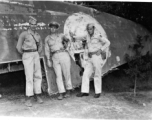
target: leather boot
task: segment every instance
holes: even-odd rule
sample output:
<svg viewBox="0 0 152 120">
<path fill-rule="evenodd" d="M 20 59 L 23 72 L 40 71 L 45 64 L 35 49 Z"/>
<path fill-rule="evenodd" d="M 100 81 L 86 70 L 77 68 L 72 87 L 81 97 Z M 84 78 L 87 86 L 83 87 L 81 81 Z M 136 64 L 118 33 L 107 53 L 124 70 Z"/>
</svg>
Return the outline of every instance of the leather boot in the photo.
<svg viewBox="0 0 152 120">
<path fill-rule="evenodd" d="M 29 95 L 26 99 L 25 105 L 28 107 L 32 107 L 32 97 L 30 96 Z"/>
<path fill-rule="evenodd" d="M 100 96 L 100 94 L 96 94 L 95 93 L 94 98 L 99 98 Z"/>
<path fill-rule="evenodd" d="M 75 96 L 79 97 L 88 96 L 90 95 L 87 93 L 80 93 Z"/>
<path fill-rule="evenodd" d="M 69 90 L 67 90 L 64 96 L 64 98 L 70 97 L 70 95 L 71 91 Z"/>
<path fill-rule="evenodd" d="M 63 98 L 63 93 L 59 93 L 58 100 L 62 100 Z"/>
<path fill-rule="evenodd" d="M 42 104 L 43 102 L 42 98 L 41 98 L 40 94 L 36 94 L 36 99 L 39 104 Z"/>
</svg>

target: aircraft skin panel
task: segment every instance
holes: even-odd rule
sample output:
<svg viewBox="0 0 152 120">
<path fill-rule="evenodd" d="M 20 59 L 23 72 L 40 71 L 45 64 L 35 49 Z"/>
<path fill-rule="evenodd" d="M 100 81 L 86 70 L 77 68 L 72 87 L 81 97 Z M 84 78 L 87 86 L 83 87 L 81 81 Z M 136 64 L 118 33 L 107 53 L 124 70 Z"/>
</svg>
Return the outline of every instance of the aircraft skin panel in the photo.
<svg viewBox="0 0 152 120">
<path fill-rule="evenodd" d="M 26 25 L 26 18 L 28 15 L 25 17 L 26 16 L 20 15 L 13 15 L 14 18 L 18 18 L 22 19 L 19 21 L 25 21 L 23 22 L 18 22 L 18 24 L 17 24 L 10 29 L 10 26 L 5 26 L 5 23 L 2 27 L 1 25 L 0 38 L 1 43 L 0 46 L 0 63 L 9 63 L 12 61 L 20 60 L 21 62 L 21 55 L 17 52 L 16 47 L 17 41 L 19 36 L 21 32 L 27 29 L 28 25 Z M 60 23 L 61 25 L 58 31 L 59 33 L 62 32 L 63 32 L 64 24 L 64 23 L 68 16 L 67 15 L 63 16 L 52 16 L 48 14 L 49 15 L 43 16 L 37 16 L 38 21 L 42 24 L 43 23 L 46 25 L 44 26 L 39 26 L 37 29 L 37 31 L 40 35 L 42 39 L 43 45 L 43 49 L 40 55 L 42 57 L 44 57 L 44 61 L 46 62 L 46 60 L 44 54 L 44 43 L 45 37 L 49 34 L 48 23 L 51 21 L 56 21 Z M 53 69 L 52 68 L 48 68 L 47 64 L 46 67 L 45 65 L 46 69 L 48 86 L 48 93 L 51 94 L 57 93 L 57 87 L 56 83 L 55 78 L 56 77 Z M 79 74 L 80 68 L 73 60 L 71 57 L 72 66 L 71 73 L 73 86 L 74 88 L 79 85 L 80 85 L 81 81 L 81 78 Z M 9 19 L 13 16 L 11 15 L 6 15 L 2 14 L 4 15 L 0 15 L 0 18 L 3 18 L 3 16 L 7 16 L 7 19 Z M 14 19 L 16 20 L 18 19 Z"/>
<path fill-rule="evenodd" d="M 128 50 L 128 46 L 133 44 L 134 42 L 135 44 L 135 40 L 137 36 L 137 35 L 141 35 L 142 37 L 148 35 L 150 40 L 152 37 L 151 33 L 142 26 L 131 21 L 126 19 L 114 16 L 111 15 L 106 13 L 103 13 L 95 17 L 100 23 L 101 25 L 104 29 L 105 30 L 109 40 L 110 40 L 111 44 L 110 49 L 111 53 L 111 57 L 109 57 L 104 67 L 103 68 L 104 73 L 105 73 L 112 68 L 119 66 L 125 63 L 124 57 L 126 53 L 131 55 L 134 53 L 132 53 Z M 152 46 L 151 42 L 147 42 L 145 45 L 144 49 L 142 54 L 144 55 L 149 51 L 151 54 L 152 52 Z"/>
<path fill-rule="evenodd" d="M 56 1 L 50 1 L 52 2 L 48 1 L 43 1 L 39 2 L 33 1 L 33 5 L 38 9 L 51 9 L 52 11 L 63 12 L 70 14 L 76 13 L 78 12 L 82 12 L 93 15 L 92 11 L 93 9 L 82 6 L 80 6 L 68 3 Z"/>
<path fill-rule="evenodd" d="M 133 54 L 128 51 L 128 46 L 134 43 L 135 38 L 139 35 L 143 36 L 148 35 L 151 40 L 152 36 L 150 32 L 140 25 L 136 24 L 132 21 L 102 12 L 99 14 L 93 14 L 92 9 L 90 9 L 85 7 L 67 4 L 67 3 L 47 1 L 40 2 L 34 1 L 30 1 L 30 4 L 35 7 L 29 6 L 21 5 L 6 3 L 0 3 L 0 59 L 0 64 L 6 63 L 12 61 L 16 61 L 21 60 L 21 55 L 17 52 L 16 47 L 17 41 L 19 36 L 21 32 L 27 29 L 29 25 L 28 22 L 28 16 L 31 15 L 35 16 L 37 18 L 38 22 L 37 32 L 39 33 L 42 39 L 43 43 L 43 50 L 40 56 L 44 59 L 47 77 L 48 86 L 48 90 L 49 94 L 57 93 L 57 88 L 55 78 L 56 77 L 53 68 L 48 68 L 46 64 L 46 60 L 44 54 L 44 42 L 45 38 L 49 33 L 48 23 L 52 21 L 57 21 L 60 25 L 58 32 L 68 34 L 70 30 L 71 30 L 77 34 L 82 33 L 80 34 L 86 33 L 85 28 L 86 23 L 93 22 L 97 28 L 97 32 L 101 33 L 105 37 L 107 37 L 110 42 L 110 47 L 106 50 L 107 58 L 104 62 L 103 73 L 104 74 L 113 69 L 125 63 L 124 58 L 125 53 Z M 72 81 L 74 87 L 81 85 L 81 78 L 79 74 L 80 68 L 74 61 L 71 56 L 72 68 L 71 66 Z M 148 51 L 152 52 L 152 43 L 147 43 L 143 52 L 143 55 Z M 5 7 L 1 7 L 1 6 L 5 5 Z"/>
</svg>

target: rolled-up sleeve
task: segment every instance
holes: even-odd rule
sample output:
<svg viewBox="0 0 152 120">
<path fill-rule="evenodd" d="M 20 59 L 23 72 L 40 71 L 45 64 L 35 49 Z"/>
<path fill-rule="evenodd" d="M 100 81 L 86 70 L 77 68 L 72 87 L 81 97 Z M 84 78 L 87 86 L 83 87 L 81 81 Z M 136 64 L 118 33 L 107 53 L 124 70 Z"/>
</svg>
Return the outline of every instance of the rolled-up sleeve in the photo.
<svg viewBox="0 0 152 120">
<path fill-rule="evenodd" d="M 104 50 L 108 47 L 110 46 L 110 42 L 107 38 L 103 37 L 100 37 L 100 40 L 102 44 L 101 50 L 103 51 Z"/>
<path fill-rule="evenodd" d="M 22 46 L 25 39 L 25 32 L 22 32 L 19 37 L 16 48 L 18 52 L 22 54 L 23 53 Z"/>
<path fill-rule="evenodd" d="M 45 41 L 45 55 L 47 59 L 50 59 L 50 49 L 48 43 L 48 38 L 46 36 Z"/>
</svg>

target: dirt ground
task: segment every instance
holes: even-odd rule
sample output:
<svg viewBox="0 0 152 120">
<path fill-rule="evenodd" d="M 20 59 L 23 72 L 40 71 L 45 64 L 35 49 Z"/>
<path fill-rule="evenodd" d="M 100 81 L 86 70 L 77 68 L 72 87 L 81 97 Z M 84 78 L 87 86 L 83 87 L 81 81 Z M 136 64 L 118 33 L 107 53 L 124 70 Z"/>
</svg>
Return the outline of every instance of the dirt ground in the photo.
<svg viewBox="0 0 152 120">
<path fill-rule="evenodd" d="M 80 88 L 76 88 L 72 93 L 71 97 L 63 99 L 64 100 L 57 100 L 57 95 L 51 96 L 49 96 L 45 94 L 42 95 L 44 102 L 43 104 L 38 104 L 33 98 L 33 107 L 27 107 L 24 105 L 25 99 L 24 92 L 24 84 L 21 83 L 17 85 L 11 85 L 3 87 L 2 84 L 0 88 L 0 93 L 2 93 L 2 98 L 0 98 L 0 116 L 26 117 L 31 117 L 36 118 L 34 117 L 45 118 L 68 118 L 73 119 L 71 118 L 80 119 L 121 119 L 119 120 L 125 119 L 148 120 L 152 119 L 152 94 L 151 90 L 138 92 L 137 96 L 135 98 L 133 95 L 131 90 L 127 92 L 125 91 L 114 91 L 106 90 L 104 86 L 104 95 L 97 99 L 93 98 L 94 93 L 94 89 L 92 84 L 91 86 L 90 95 L 87 97 L 78 98 L 76 95 L 80 90 Z M 112 88 L 113 89 L 117 87 Z"/>
<path fill-rule="evenodd" d="M 89 96 L 80 98 L 76 97 L 76 93 L 77 94 L 79 90 L 77 89 L 72 92 L 72 96 L 70 98 L 66 98 L 62 100 L 57 100 L 57 95 L 52 96 L 42 95 L 44 102 L 43 104 L 37 104 L 37 102 L 33 100 L 33 107 L 26 107 L 24 104 L 25 101 L 24 94 L 25 93 L 19 92 L 11 94 L 3 94 L 3 96 L 0 100 L 0 116 L 31 117 L 38 117 L 65 118 L 73 118 L 80 119 L 78 118 L 85 119 L 89 118 L 94 119 L 130 119 L 145 120 L 152 119 L 152 113 L 151 115 L 152 107 L 152 93 L 150 92 L 144 92 L 138 93 L 136 97 L 134 98 L 130 92 L 121 93 L 105 93 L 104 91 L 104 95 L 97 99 L 93 98 L 94 93 L 92 88 Z"/>
</svg>

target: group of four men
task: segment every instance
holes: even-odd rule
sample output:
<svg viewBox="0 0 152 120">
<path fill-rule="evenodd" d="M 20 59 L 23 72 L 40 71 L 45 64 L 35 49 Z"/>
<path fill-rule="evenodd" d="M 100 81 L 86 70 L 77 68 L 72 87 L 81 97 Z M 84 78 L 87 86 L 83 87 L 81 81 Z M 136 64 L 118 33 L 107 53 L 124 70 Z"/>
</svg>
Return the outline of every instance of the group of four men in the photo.
<svg viewBox="0 0 152 120">
<path fill-rule="evenodd" d="M 17 48 L 18 52 L 22 54 L 22 59 L 25 71 L 26 79 L 26 93 L 27 99 L 25 104 L 28 106 L 32 106 L 32 102 L 31 101 L 33 96 L 36 96 L 35 97 L 38 102 L 39 103 L 43 103 L 43 101 L 41 97 L 41 86 L 42 78 L 40 62 L 39 58 L 39 54 L 42 50 L 42 41 L 40 35 L 36 32 L 37 22 L 36 18 L 32 16 L 30 16 L 29 22 L 30 26 L 28 29 L 20 34 L 16 48 Z M 56 75 L 56 81 L 58 89 L 59 95 L 58 99 L 61 100 L 65 97 L 69 97 L 70 95 L 70 91 L 72 90 L 71 73 L 70 74 L 71 61 L 70 56 L 66 49 L 66 47 L 64 43 L 64 41 L 68 42 L 68 38 L 63 34 L 57 32 L 57 29 L 61 26 L 56 22 L 51 22 L 49 25 L 50 29 L 50 33 L 45 39 L 45 55 L 47 59 L 47 63 L 48 67 L 53 67 Z M 78 94 L 77 97 L 88 96 L 89 94 L 89 80 L 91 76 L 91 75 L 94 71 L 95 98 L 100 98 L 102 79 L 101 81 L 102 71 L 103 61 L 101 53 L 107 48 L 110 44 L 109 40 L 108 40 L 99 34 L 97 35 L 94 34 L 95 26 L 91 23 L 86 26 L 88 33 L 88 34 L 81 37 L 71 34 L 71 38 L 74 39 L 79 39 L 86 40 L 86 44 L 85 49 L 89 56 L 82 78 L 81 93 Z M 65 78 L 65 88 L 64 86 L 64 82 L 62 76 L 62 72 Z"/>
</svg>

